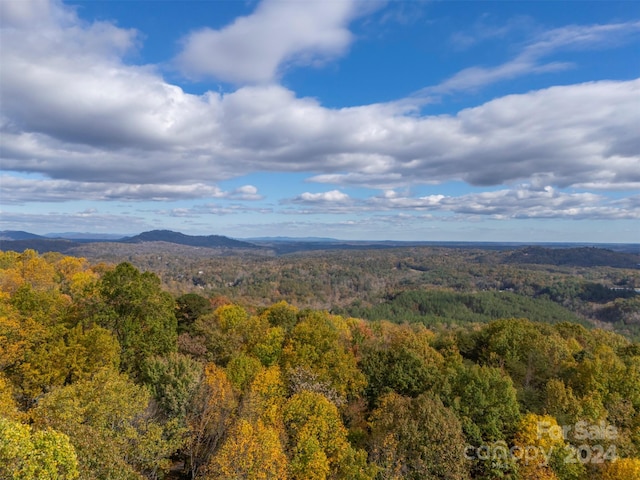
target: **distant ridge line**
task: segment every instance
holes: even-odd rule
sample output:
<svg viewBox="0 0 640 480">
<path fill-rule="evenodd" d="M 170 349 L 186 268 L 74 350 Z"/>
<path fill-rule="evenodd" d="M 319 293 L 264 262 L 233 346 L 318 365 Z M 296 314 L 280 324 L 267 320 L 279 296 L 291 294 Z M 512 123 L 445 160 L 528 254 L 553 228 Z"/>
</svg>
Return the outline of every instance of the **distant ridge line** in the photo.
<svg viewBox="0 0 640 480">
<path fill-rule="evenodd" d="M 21 231 L 8 231 L 0 231 L 0 246 L 3 250 L 17 247 L 17 249 L 22 250 L 31 248 L 40 251 L 54 251 L 67 250 L 75 245 L 91 243 L 111 243 L 132 244 L 148 242 L 163 242 L 193 247 L 214 248 L 227 248 L 250 249 L 262 248 L 255 244 L 218 235 L 194 236 L 168 230 L 152 230 L 134 236 L 111 239 L 54 237 L 43 236 Z"/>
<path fill-rule="evenodd" d="M 42 253 L 48 252 L 73 253 L 76 247 L 92 244 L 97 248 L 102 244 L 122 245 L 159 244 L 163 243 L 188 247 L 217 249 L 226 254 L 268 251 L 277 255 L 315 251 L 384 249 L 433 247 L 438 248 L 492 250 L 497 251 L 508 250 L 514 253 L 503 259 L 503 263 L 573 265 L 584 266 L 610 266 L 624 268 L 640 268 L 640 243 L 603 244 L 562 242 L 537 242 L 439 241 L 420 240 L 414 241 L 386 240 L 344 240 L 322 237 L 261 237 L 238 239 L 220 235 L 189 235 L 170 230 L 151 230 L 136 235 L 118 237 L 112 233 L 108 237 L 98 234 L 71 232 L 56 234 L 39 235 L 19 230 L 0 230 L 0 250 L 22 251 L 32 249 Z"/>
</svg>

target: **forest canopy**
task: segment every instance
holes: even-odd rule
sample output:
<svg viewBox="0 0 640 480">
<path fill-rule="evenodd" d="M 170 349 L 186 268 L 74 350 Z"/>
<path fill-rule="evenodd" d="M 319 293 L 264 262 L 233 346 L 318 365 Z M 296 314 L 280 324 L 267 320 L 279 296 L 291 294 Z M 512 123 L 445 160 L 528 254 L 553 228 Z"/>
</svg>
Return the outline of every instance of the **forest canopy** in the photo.
<svg viewBox="0 0 640 480">
<path fill-rule="evenodd" d="M 581 282 L 573 291 L 565 277 L 538 287 L 548 289 L 535 299 L 508 292 L 461 293 L 445 289 L 405 289 L 365 305 L 347 304 L 333 310 L 301 307 L 283 300 L 272 303 L 246 302 L 195 292 L 170 291 L 159 276 L 126 263 L 111 265 L 53 253 L 26 252 L 0 252 L 0 478 L 31 479 L 139 479 L 143 478 L 254 479 L 626 479 L 640 478 L 640 344 L 627 337 L 593 326 L 579 315 L 559 306 L 562 300 L 628 302 L 633 298 L 608 298 L 606 292 Z"/>
</svg>

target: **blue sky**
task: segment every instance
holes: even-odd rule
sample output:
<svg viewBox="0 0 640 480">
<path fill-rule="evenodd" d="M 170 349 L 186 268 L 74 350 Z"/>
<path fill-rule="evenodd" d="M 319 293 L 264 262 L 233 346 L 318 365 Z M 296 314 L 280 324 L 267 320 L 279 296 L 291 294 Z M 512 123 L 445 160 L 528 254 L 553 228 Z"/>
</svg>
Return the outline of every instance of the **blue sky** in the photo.
<svg viewBox="0 0 640 480">
<path fill-rule="evenodd" d="M 408 240 L 639 242 L 640 233 L 640 2 L 592 1 L 436 1 L 292 0 L 94 1 L 0 0 L 0 152 L 1 164 L 0 229 L 51 232 L 133 233 L 162 228 L 193 234 L 219 234 L 242 238 L 257 236 L 327 236 L 345 239 Z"/>
</svg>

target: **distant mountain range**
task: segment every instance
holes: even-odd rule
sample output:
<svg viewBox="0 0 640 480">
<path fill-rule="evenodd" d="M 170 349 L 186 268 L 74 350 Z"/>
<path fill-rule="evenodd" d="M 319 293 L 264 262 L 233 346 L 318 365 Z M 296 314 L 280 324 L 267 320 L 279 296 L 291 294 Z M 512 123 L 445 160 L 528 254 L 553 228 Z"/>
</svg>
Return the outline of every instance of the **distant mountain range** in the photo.
<svg viewBox="0 0 640 480">
<path fill-rule="evenodd" d="M 23 251 L 30 248 L 41 253 L 56 252 L 72 255 L 91 255 L 87 250 L 98 253 L 116 249 L 122 255 L 128 255 L 147 247 L 146 251 L 159 251 L 181 249 L 206 248 L 217 249 L 216 254 L 240 254 L 252 252 L 281 255 L 311 251 L 379 249 L 417 247 L 438 247 L 442 248 L 492 250 L 498 251 L 511 250 L 512 254 L 503 259 L 503 263 L 518 263 L 587 266 L 607 266 L 623 268 L 640 268 L 640 244 L 608 244 L 542 243 L 534 245 L 514 242 L 475 242 L 391 241 L 352 241 L 321 237 L 263 237 L 240 240 L 218 235 L 194 236 L 168 230 L 156 230 L 144 232 L 134 236 L 119 237 L 112 234 L 95 234 L 69 233 L 38 235 L 23 231 L 6 231 L 0 231 L 0 250 Z M 208 255 L 207 251 L 201 251 L 199 255 Z"/>
<path fill-rule="evenodd" d="M 73 233 L 59 234 L 59 237 L 52 238 L 54 234 L 43 236 L 21 231 L 7 231 L 0 231 L 0 249 L 11 249 L 20 251 L 28 248 L 32 248 L 41 252 L 50 251 L 65 251 L 77 244 L 112 242 L 117 243 L 134 244 L 148 242 L 163 242 L 193 247 L 216 248 L 239 248 L 243 249 L 260 248 L 255 244 L 230 238 L 225 236 L 214 235 L 204 236 L 192 236 L 168 230 L 157 230 L 145 232 L 135 236 L 118 238 L 107 236 Z M 6 241 L 11 243 L 5 245 Z"/>
</svg>

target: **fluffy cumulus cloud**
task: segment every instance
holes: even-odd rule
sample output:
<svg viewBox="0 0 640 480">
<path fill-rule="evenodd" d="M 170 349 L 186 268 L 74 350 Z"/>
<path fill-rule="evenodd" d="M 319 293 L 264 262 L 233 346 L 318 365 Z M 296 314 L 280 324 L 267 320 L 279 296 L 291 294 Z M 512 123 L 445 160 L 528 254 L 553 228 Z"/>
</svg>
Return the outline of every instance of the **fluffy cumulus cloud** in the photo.
<svg viewBox="0 0 640 480">
<path fill-rule="evenodd" d="M 293 200 L 293 203 L 318 204 L 319 203 L 350 203 L 349 195 L 337 190 L 332 190 L 332 191 L 317 193 L 312 193 L 306 192 Z"/>
<path fill-rule="evenodd" d="M 239 18 L 230 25 L 220 30 L 206 28 L 190 33 L 184 40 L 183 50 L 176 59 L 177 64 L 186 74 L 197 77 L 209 76 L 219 80 L 235 83 L 261 83 L 273 81 L 284 67 L 291 63 L 312 64 L 342 54 L 351 43 L 352 35 L 347 25 L 363 5 L 354 0 L 319 2 L 264 0 L 251 15 Z"/>
<path fill-rule="evenodd" d="M 2 22 L 0 68 L 0 136 L 3 200 L 17 202 L 84 198 L 107 199 L 141 199 L 232 198 L 251 201 L 261 198 L 256 188 L 250 185 L 228 193 L 214 187 L 219 181 L 255 172 L 308 172 L 312 181 L 347 186 L 390 189 L 458 180 L 479 186 L 515 185 L 525 183 L 540 190 L 528 190 L 522 199 L 513 188 L 455 200 L 440 196 L 420 199 L 383 198 L 374 206 L 389 208 L 402 201 L 417 202 L 427 209 L 512 216 L 503 206 L 508 201 L 520 206 L 524 215 L 543 217 L 553 210 L 574 218 L 589 212 L 603 216 L 625 209 L 624 205 L 605 205 L 597 194 L 563 194 L 552 188 L 640 189 L 640 108 L 640 80 L 595 82 L 560 86 L 499 98 L 453 115 L 420 115 L 411 101 L 337 109 L 327 108 L 314 98 L 302 98 L 272 81 L 289 62 L 313 62 L 343 53 L 351 41 L 348 24 L 355 14 L 353 1 L 297 3 L 265 1 L 251 14 L 218 31 L 200 30 L 187 36 L 179 61 L 188 72 L 247 84 L 230 93 L 189 94 L 164 80 L 152 66 L 127 65 L 122 58 L 137 47 L 139 34 L 107 23 L 83 23 L 72 10 L 57 2 L 34 1 L 0 2 Z M 557 32 L 526 47 L 523 59 L 535 63 L 556 44 L 568 46 L 594 45 L 610 31 L 617 35 L 636 27 L 626 25 L 589 31 Z M 304 194 L 290 202 L 311 205 L 321 203 L 353 208 L 356 203 L 338 189 L 321 194 Z M 48 178 L 36 182 L 22 177 L 26 173 Z"/>
</svg>

